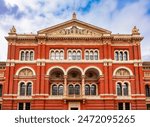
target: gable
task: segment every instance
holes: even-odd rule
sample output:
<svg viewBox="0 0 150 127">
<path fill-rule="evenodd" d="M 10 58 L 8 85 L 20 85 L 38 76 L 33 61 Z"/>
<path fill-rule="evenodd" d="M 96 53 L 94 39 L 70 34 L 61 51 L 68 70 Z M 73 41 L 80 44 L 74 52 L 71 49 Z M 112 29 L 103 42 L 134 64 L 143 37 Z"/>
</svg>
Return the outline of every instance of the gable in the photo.
<svg viewBox="0 0 150 127">
<path fill-rule="evenodd" d="M 78 20 L 77 19 L 73 19 L 71 20 L 51 27 L 38 31 L 38 34 L 46 34 L 48 36 L 53 36 L 51 37 L 56 36 L 57 37 L 62 36 L 62 37 L 66 36 L 64 37 L 73 36 L 80 36 L 78 37 L 83 36 L 102 36 L 104 34 L 111 34 L 111 31 L 109 31 L 105 29 L 98 27 L 92 25 Z"/>
</svg>

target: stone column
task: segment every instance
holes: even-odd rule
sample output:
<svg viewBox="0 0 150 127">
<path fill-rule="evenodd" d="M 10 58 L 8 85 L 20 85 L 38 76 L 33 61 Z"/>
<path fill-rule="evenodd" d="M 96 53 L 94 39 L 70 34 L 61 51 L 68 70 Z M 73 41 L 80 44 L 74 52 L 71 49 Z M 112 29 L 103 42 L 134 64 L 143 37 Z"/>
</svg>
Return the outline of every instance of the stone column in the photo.
<svg viewBox="0 0 150 127">
<path fill-rule="evenodd" d="M 86 76 L 82 75 L 82 88 L 81 95 L 84 96 L 85 94 L 85 77 Z"/>
<path fill-rule="evenodd" d="M 67 94 L 67 75 L 64 75 L 64 95 L 66 98 Z"/>
</svg>

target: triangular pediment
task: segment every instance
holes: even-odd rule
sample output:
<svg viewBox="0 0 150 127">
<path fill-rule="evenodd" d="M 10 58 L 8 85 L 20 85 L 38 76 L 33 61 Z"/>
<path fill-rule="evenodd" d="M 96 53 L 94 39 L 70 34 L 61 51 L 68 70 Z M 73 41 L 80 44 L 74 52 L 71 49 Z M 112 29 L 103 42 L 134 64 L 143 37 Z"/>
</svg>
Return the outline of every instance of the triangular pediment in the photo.
<svg viewBox="0 0 150 127">
<path fill-rule="evenodd" d="M 88 36 L 102 36 L 104 34 L 111 34 L 111 31 L 109 31 L 105 29 L 98 27 L 95 26 L 84 22 L 80 21 L 76 19 L 71 19 L 73 20 L 70 20 L 66 22 L 50 27 L 47 28 L 42 30 L 38 31 L 38 34 L 46 34 L 48 36 L 56 37 L 63 36 L 61 37 L 72 36 L 70 37 L 74 36 L 78 36 L 78 37 L 82 36 L 86 37 L 86 36 L 90 37 Z"/>
</svg>

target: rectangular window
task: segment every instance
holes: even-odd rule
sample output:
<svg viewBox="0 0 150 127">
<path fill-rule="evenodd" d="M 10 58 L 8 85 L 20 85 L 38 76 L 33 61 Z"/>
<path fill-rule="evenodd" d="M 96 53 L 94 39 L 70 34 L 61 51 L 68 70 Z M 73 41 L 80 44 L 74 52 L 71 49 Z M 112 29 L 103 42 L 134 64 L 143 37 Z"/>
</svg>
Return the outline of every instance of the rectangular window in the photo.
<svg viewBox="0 0 150 127">
<path fill-rule="evenodd" d="M 0 86 L 0 97 L 2 97 L 2 90 L 3 86 L 1 84 Z"/>
<path fill-rule="evenodd" d="M 123 110 L 123 103 L 118 103 L 118 110 Z"/>
<path fill-rule="evenodd" d="M 2 104 L 0 104 L 0 110 L 2 110 Z"/>
<path fill-rule="evenodd" d="M 28 102 L 26 103 L 19 103 L 19 108 L 17 109 L 22 110 L 30 110 L 31 106 L 32 105 Z"/>
<path fill-rule="evenodd" d="M 25 110 L 30 110 L 30 103 L 25 103 Z"/>
<path fill-rule="evenodd" d="M 23 109 L 24 105 L 23 103 L 19 103 L 19 110 L 23 110 L 24 108 Z"/>
<path fill-rule="evenodd" d="M 150 104 L 147 104 L 147 110 L 150 110 Z"/>
<path fill-rule="evenodd" d="M 118 103 L 118 110 L 130 110 L 130 103 L 126 102 L 128 103 Z"/>
<path fill-rule="evenodd" d="M 130 110 L 130 103 L 125 103 L 125 110 Z"/>
</svg>

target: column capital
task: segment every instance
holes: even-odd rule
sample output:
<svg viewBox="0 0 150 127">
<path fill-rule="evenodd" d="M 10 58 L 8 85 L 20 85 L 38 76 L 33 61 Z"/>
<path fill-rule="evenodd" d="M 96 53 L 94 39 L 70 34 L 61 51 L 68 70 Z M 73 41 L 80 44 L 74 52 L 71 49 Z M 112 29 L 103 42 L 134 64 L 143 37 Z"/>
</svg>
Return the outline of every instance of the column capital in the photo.
<svg viewBox="0 0 150 127">
<path fill-rule="evenodd" d="M 66 75 L 64 75 L 65 80 L 68 76 Z"/>
</svg>

